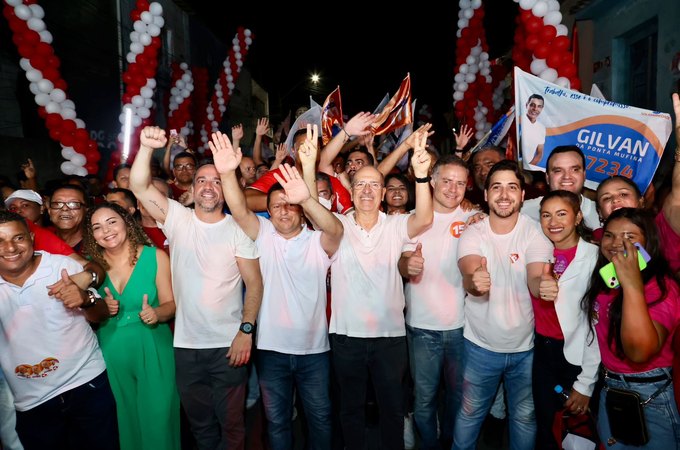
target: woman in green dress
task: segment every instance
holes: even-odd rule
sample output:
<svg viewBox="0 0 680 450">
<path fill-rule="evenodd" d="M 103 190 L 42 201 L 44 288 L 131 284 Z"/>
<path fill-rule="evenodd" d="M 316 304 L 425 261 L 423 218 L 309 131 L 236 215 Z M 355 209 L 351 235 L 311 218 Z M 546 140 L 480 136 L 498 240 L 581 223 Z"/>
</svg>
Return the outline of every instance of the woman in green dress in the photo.
<svg viewBox="0 0 680 450">
<path fill-rule="evenodd" d="M 172 334 L 167 322 L 175 316 L 175 305 L 171 284 L 169 256 L 160 249 L 153 247 L 141 228 L 127 211 L 115 204 L 105 203 L 91 208 L 87 214 L 84 240 L 87 253 L 106 269 L 107 276 L 100 289 L 101 296 L 106 300 L 111 317 L 99 327 L 97 333 L 106 364 L 112 389 L 116 400 L 121 449 L 125 450 L 154 448 L 178 450 L 180 446 L 179 427 L 179 399 L 176 387 Z"/>
</svg>

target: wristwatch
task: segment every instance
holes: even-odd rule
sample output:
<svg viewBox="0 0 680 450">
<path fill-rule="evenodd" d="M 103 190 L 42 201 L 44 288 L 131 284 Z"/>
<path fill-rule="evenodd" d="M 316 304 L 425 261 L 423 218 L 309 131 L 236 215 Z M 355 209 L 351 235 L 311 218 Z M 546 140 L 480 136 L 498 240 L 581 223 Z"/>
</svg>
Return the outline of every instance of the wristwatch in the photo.
<svg viewBox="0 0 680 450">
<path fill-rule="evenodd" d="M 98 283 L 98 276 L 97 272 L 93 270 L 93 271 L 90 272 L 91 276 L 91 280 L 90 287 L 96 287 Z"/>
<path fill-rule="evenodd" d="M 98 298 L 92 291 L 88 290 L 84 292 L 86 292 L 87 297 L 83 303 L 80 307 L 80 309 L 87 309 L 93 307 L 96 303 Z"/>
<path fill-rule="evenodd" d="M 427 176 L 421 178 L 415 177 L 415 182 L 418 183 L 427 183 L 431 180 L 431 176 Z"/>
<path fill-rule="evenodd" d="M 240 325 L 239 330 L 245 334 L 252 334 L 255 328 L 255 325 L 249 322 L 244 322 Z"/>
</svg>

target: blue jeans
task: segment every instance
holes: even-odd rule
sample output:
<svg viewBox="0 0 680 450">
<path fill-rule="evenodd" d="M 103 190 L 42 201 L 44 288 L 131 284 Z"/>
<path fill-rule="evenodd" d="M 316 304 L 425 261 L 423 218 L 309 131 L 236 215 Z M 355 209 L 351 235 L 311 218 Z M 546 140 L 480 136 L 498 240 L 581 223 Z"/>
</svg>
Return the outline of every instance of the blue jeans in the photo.
<svg viewBox="0 0 680 450">
<path fill-rule="evenodd" d="M 455 423 L 453 448 L 460 450 L 475 449 L 481 426 L 489 411 L 501 379 L 504 381 L 508 403 L 510 438 L 510 449 L 515 450 L 534 449 L 536 429 L 532 391 L 532 376 L 533 350 L 514 353 L 498 353 L 484 349 L 465 339 L 465 363 L 462 398 L 462 404 Z"/>
<path fill-rule="evenodd" d="M 441 422 L 441 436 L 443 441 L 452 439 L 455 417 L 460 405 L 463 374 L 463 363 L 464 347 L 463 328 L 443 331 L 429 330 L 411 327 L 407 327 L 407 333 L 411 372 L 415 388 L 414 415 L 415 423 L 421 439 L 420 448 L 424 450 L 434 449 L 439 450 L 440 446 L 437 434 L 437 396 L 441 380 L 443 375 L 446 394 L 445 400 L 444 415 Z"/>
<path fill-rule="evenodd" d="M 606 409 L 606 403 L 607 387 L 633 390 L 639 393 L 643 401 L 648 399 L 652 394 L 665 384 L 666 380 L 649 383 L 631 383 L 621 380 L 605 378 L 605 389 L 602 389 L 600 396 L 600 406 L 598 416 L 598 431 L 601 439 L 607 449 L 617 450 L 630 449 L 662 449 L 667 450 L 680 449 L 680 418 L 675 403 L 673 385 L 666 387 L 662 393 L 644 407 L 644 411 L 650 440 L 644 447 L 627 446 L 621 443 L 616 443 L 612 445 L 607 444 L 611 436 Z M 652 377 L 662 375 L 669 372 L 670 368 L 666 369 L 657 368 L 651 371 L 627 375 L 638 377 Z"/>
<path fill-rule="evenodd" d="M 314 450 L 329 450 L 331 443 L 331 405 L 329 393 L 330 385 L 330 359 L 329 352 L 306 355 L 293 355 L 271 351 L 257 350 L 257 367 L 264 408 L 268 422 L 268 432 L 271 450 L 288 450 L 293 448 L 292 437 L 293 387 L 296 387 L 302 402 L 309 430 L 309 440 L 307 448 Z"/>
</svg>

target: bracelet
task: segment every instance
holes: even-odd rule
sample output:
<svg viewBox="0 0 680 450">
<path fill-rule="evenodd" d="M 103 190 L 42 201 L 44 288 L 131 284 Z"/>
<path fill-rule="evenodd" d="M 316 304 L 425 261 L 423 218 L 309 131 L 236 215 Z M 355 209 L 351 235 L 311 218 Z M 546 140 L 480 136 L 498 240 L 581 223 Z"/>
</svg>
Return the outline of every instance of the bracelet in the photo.
<svg viewBox="0 0 680 450">
<path fill-rule="evenodd" d="M 427 176 L 421 178 L 415 177 L 415 182 L 418 183 L 427 183 L 431 180 L 431 176 Z"/>
<path fill-rule="evenodd" d="M 346 136 L 346 139 L 344 139 L 343 143 L 345 143 L 351 139 L 351 137 L 346 131 L 343 126 L 342 130 Z"/>
<path fill-rule="evenodd" d="M 98 283 L 98 277 L 97 272 L 93 270 L 93 271 L 90 272 L 91 276 L 91 282 L 89 286 L 92 287 L 96 287 Z"/>
</svg>

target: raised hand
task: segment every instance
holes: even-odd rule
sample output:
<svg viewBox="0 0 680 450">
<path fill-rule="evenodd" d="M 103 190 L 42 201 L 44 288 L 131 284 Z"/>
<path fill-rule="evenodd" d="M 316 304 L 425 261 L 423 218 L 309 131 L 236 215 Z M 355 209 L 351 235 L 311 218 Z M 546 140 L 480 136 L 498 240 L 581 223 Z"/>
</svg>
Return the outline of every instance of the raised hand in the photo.
<svg viewBox="0 0 680 450">
<path fill-rule="evenodd" d="M 614 265 L 617 276 L 623 289 L 639 289 L 641 293 L 644 286 L 638 260 L 638 251 L 630 239 L 623 238 L 624 253 L 619 252 L 612 257 L 611 261 Z"/>
<path fill-rule="evenodd" d="M 283 199 L 290 204 L 300 204 L 310 198 L 310 194 L 309 189 L 296 168 L 292 167 L 288 164 L 284 164 L 280 169 L 282 177 L 275 173 L 274 174 L 275 179 L 284 188 L 285 194 Z"/>
<path fill-rule="evenodd" d="M 421 126 L 405 139 L 404 143 L 410 148 L 415 148 L 416 143 L 416 139 L 419 133 L 427 133 L 428 137 L 434 134 L 434 131 L 429 131 L 432 127 L 432 123 L 426 123 Z"/>
<path fill-rule="evenodd" d="M 676 155 L 679 148 L 680 150 L 680 97 L 678 93 L 673 93 L 672 98 L 674 113 L 675 121 L 675 125 L 676 149 Z M 677 160 L 677 155 L 676 158 Z"/>
<path fill-rule="evenodd" d="M 21 165 L 21 169 L 24 173 L 27 179 L 34 179 L 36 176 L 36 170 L 32 161 L 29 157 L 26 163 L 25 163 Z"/>
<path fill-rule="evenodd" d="M 262 136 L 266 134 L 268 132 L 269 128 L 269 122 L 268 118 L 264 117 L 259 119 L 258 119 L 255 132 L 257 136 Z"/>
<path fill-rule="evenodd" d="M 243 128 L 242 124 L 239 124 L 232 127 L 232 140 L 235 141 L 239 141 L 243 138 L 244 134 Z"/>
<path fill-rule="evenodd" d="M 161 148 L 165 147 L 167 143 L 167 139 L 165 131 L 159 127 L 153 126 L 148 126 L 143 128 L 140 134 L 140 146 L 152 149 Z"/>
<path fill-rule="evenodd" d="M 104 298 L 110 316 L 114 316 L 118 314 L 119 310 L 120 302 L 114 298 L 109 288 L 105 287 L 104 289 L 106 294 Z"/>
<path fill-rule="evenodd" d="M 373 147 L 373 143 L 375 135 L 374 133 L 370 132 L 369 133 L 364 135 L 359 138 L 359 145 L 365 146 L 365 147 L 369 148 Z"/>
<path fill-rule="evenodd" d="M 539 294 L 541 299 L 547 301 L 556 301 L 558 293 L 559 290 L 557 281 L 553 275 L 553 271 L 552 264 L 548 263 L 544 263 L 544 265 L 540 280 L 539 287 Z"/>
<path fill-rule="evenodd" d="M 142 321 L 148 325 L 154 325 L 158 323 L 158 317 L 156 312 L 154 308 L 149 305 L 148 300 L 148 295 L 144 293 L 142 301 L 142 309 L 139 316 Z"/>
<path fill-rule="evenodd" d="M 275 159 L 279 164 L 283 162 L 288 154 L 288 152 L 287 147 L 285 143 L 281 143 L 277 145 L 275 155 Z"/>
<path fill-rule="evenodd" d="M 453 131 L 454 137 L 456 141 L 456 148 L 460 150 L 464 149 L 474 134 L 474 130 L 470 127 L 465 124 L 463 124 L 458 134 L 456 134 L 454 127 Z"/>
<path fill-rule="evenodd" d="M 376 120 L 376 116 L 367 112 L 360 112 L 351 118 L 345 125 L 344 129 L 347 134 L 351 136 L 360 136 L 365 135 L 371 133 L 369 126 Z"/>
<path fill-rule="evenodd" d="M 308 169 L 314 171 L 316 164 L 316 159 L 318 151 L 318 125 L 307 124 L 307 132 L 306 139 L 300 147 L 299 147 L 297 156 L 301 163 L 304 171 Z"/>
<path fill-rule="evenodd" d="M 427 177 L 429 172 L 431 160 L 431 155 L 426 150 L 426 146 L 428 134 L 425 132 L 417 132 L 415 138 L 414 153 L 411 162 L 415 176 L 419 178 Z"/>
<path fill-rule="evenodd" d="M 481 257 L 480 266 L 476 269 L 472 276 L 472 281 L 474 289 L 478 292 L 483 295 L 490 291 L 491 282 L 490 275 L 487 268 L 487 261 L 485 257 Z"/>
<path fill-rule="evenodd" d="M 231 143 L 226 135 L 219 131 L 212 134 L 212 138 L 208 143 L 213 156 L 214 164 L 219 174 L 224 174 L 236 170 L 240 163 L 242 158 L 242 153 L 239 147 L 234 150 Z"/>
<path fill-rule="evenodd" d="M 53 289 L 54 285 L 48 286 L 49 292 L 51 292 L 53 296 L 62 302 L 66 308 L 73 309 L 82 306 L 85 301 L 86 297 L 85 291 L 81 290 L 69 276 L 66 269 L 62 269 L 60 283 L 61 283 L 57 289 Z"/>
<path fill-rule="evenodd" d="M 415 250 L 412 254 L 408 259 L 407 268 L 408 275 L 413 278 L 413 277 L 417 277 L 423 272 L 424 266 L 424 259 L 422 253 L 422 243 L 419 242 L 417 245 Z"/>
</svg>

